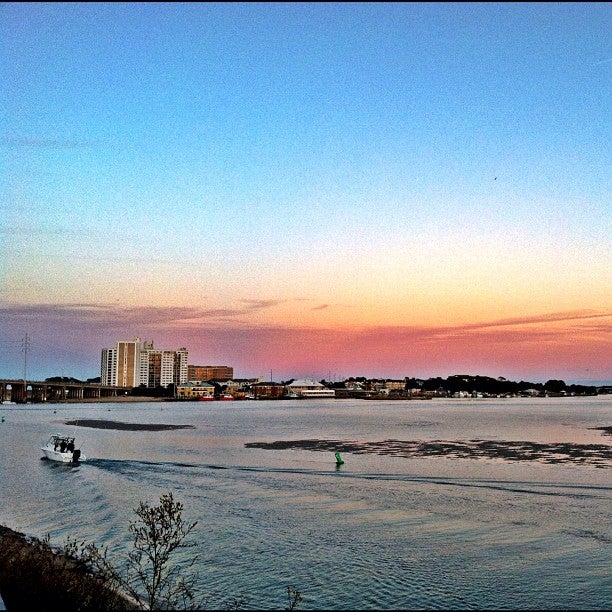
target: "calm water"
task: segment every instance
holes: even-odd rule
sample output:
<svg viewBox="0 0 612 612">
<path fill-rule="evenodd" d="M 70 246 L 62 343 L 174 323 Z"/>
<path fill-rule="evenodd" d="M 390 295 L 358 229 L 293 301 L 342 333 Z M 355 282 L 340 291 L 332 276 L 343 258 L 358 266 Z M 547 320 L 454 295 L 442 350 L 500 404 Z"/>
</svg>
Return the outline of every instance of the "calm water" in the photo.
<svg viewBox="0 0 612 612">
<path fill-rule="evenodd" d="M 198 521 L 195 537 L 202 560 L 198 567 L 204 589 L 211 597 L 210 608 L 221 607 L 230 597 L 245 596 L 245 609 L 285 609 L 287 584 L 299 589 L 304 597 L 299 609 L 612 609 L 612 467 L 509 461 L 497 459 L 404 458 L 371 454 L 344 454 L 345 463 L 337 470 L 333 453 L 302 450 L 268 450 L 244 447 L 247 442 L 308 439 L 333 439 L 357 441 L 408 440 L 510 440 L 612 444 L 612 438 L 592 428 L 612 425 L 612 397 L 576 399 L 433 400 L 426 402 L 383 402 L 343 400 L 260 402 L 77 404 L 23 407 L 1 406 L 0 443 L 0 523 L 39 538 L 49 533 L 53 543 L 64 544 L 67 536 L 106 545 L 119 560 L 129 544 L 128 526 L 140 501 L 155 503 L 169 490 L 185 505 L 184 518 Z M 75 432 L 87 462 L 73 467 L 40 460 L 40 445 L 55 431 Z M 196 429 L 153 432 L 105 430 L 62 425 L 65 421 L 82 417 L 134 423 L 192 424 Z"/>
</svg>

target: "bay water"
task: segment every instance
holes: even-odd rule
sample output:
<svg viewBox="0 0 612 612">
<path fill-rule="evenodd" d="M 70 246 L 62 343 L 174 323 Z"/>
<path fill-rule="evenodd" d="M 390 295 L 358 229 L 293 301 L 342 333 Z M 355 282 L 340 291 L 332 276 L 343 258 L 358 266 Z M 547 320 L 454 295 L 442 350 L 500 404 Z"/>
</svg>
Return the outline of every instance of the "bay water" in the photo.
<svg viewBox="0 0 612 612">
<path fill-rule="evenodd" d="M 34 537 L 50 536 L 52 544 L 62 545 L 68 537 L 105 546 L 118 565 L 131 547 L 128 527 L 141 500 L 154 505 L 167 492 L 184 505 L 183 519 L 198 522 L 190 538 L 196 543 L 198 579 L 212 609 L 224 608 L 235 598 L 242 598 L 242 609 L 286 609 L 288 585 L 298 590 L 303 598 L 298 609 L 322 610 L 471 609 L 553 610 L 612 609 L 612 466 L 611 462 L 516 460 L 503 456 L 407 456 L 369 452 L 341 453 L 345 463 L 338 467 L 333 453 L 296 445 L 281 450 L 253 447 L 246 444 L 291 441 L 381 442 L 386 441 L 519 441 L 610 446 L 612 439 L 602 428 L 612 426 L 612 396 L 577 398 L 434 399 L 429 401 L 297 400 L 286 401 L 83 403 L 0 406 L 0 524 Z M 73 434 L 87 460 L 75 466 L 41 460 L 40 446 L 54 433 Z M 187 425 L 184 429 L 146 431 L 95 428 L 65 423 L 88 419 L 134 424 Z"/>
</svg>

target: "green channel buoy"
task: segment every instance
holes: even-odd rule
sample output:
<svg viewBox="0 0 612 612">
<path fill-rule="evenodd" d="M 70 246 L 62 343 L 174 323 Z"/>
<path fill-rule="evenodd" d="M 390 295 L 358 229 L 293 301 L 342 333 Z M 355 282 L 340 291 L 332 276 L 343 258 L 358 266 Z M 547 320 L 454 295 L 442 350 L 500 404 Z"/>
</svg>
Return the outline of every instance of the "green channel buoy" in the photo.
<svg viewBox="0 0 612 612">
<path fill-rule="evenodd" d="M 340 465 L 344 463 L 344 461 L 341 457 L 339 452 L 337 452 L 335 453 L 336 463 L 338 465 Z"/>
</svg>

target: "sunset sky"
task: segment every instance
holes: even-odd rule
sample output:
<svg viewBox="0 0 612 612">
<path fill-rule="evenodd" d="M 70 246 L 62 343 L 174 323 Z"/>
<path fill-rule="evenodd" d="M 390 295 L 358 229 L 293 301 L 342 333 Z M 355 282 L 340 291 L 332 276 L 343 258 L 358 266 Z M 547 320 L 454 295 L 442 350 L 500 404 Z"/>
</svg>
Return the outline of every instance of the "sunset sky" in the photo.
<svg viewBox="0 0 612 612">
<path fill-rule="evenodd" d="M 164 349 L 188 348 L 192 365 L 233 365 L 236 377 L 343 379 L 349 376 L 428 377 L 465 373 L 537 381 L 559 378 L 569 381 L 612 380 L 611 131 L 612 5 L 608 3 L 370 3 L 3 3 L 0 8 L 1 49 L 0 66 L 0 378 L 71 376 L 83 379 L 99 375 L 101 349 L 139 336 Z M 26 362 L 21 339 L 31 338 Z"/>
</svg>

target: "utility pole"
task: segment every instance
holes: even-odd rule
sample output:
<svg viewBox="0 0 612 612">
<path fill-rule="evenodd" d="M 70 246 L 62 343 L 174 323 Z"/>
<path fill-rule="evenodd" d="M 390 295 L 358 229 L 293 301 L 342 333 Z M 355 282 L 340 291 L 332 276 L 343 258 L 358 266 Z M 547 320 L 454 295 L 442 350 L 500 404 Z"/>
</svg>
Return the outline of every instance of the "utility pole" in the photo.
<svg viewBox="0 0 612 612">
<path fill-rule="evenodd" d="M 31 340 L 27 333 L 26 333 L 24 338 L 22 342 L 22 349 L 24 353 L 24 374 L 23 378 L 24 382 L 24 386 L 26 385 L 27 377 L 27 355 L 29 347 L 30 341 Z"/>
<path fill-rule="evenodd" d="M 24 354 L 24 363 L 23 386 L 23 403 L 27 403 L 28 396 L 27 385 L 27 355 L 30 343 L 30 339 L 27 333 L 22 341 L 22 347 Z"/>
</svg>

